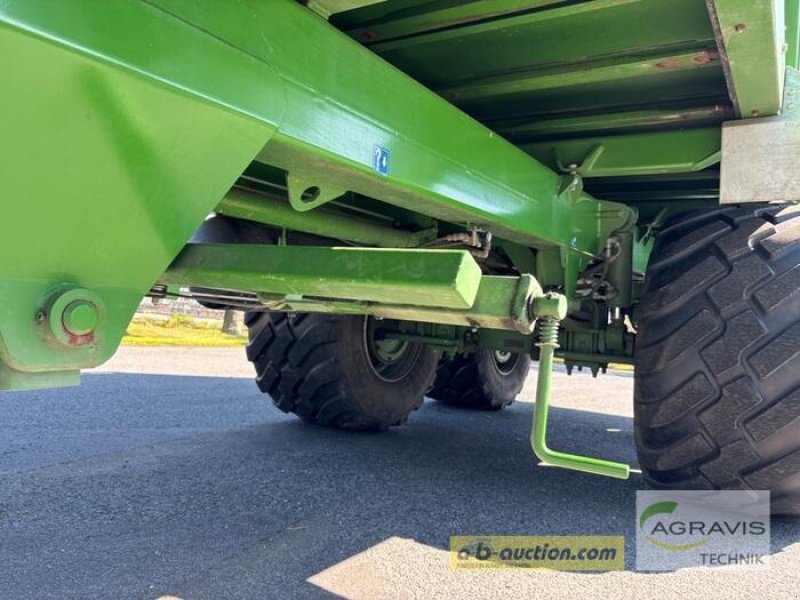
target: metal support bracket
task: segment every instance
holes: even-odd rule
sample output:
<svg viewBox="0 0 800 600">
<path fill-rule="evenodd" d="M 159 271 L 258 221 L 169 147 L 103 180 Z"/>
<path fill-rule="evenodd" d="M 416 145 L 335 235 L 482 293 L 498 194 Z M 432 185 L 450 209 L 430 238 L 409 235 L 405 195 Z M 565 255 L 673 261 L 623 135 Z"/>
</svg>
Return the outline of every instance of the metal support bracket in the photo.
<svg viewBox="0 0 800 600">
<path fill-rule="evenodd" d="M 288 195 L 291 206 L 296 210 L 302 212 L 311 210 L 338 198 L 346 194 L 348 190 L 316 182 L 310 179 L 294 173 L 290 173 L 287 178 Z"/>
<path fill-rule="evenodd" d="M 734 204 L 750 202 L 795 201 L 800 200 L 800 178 L 796 166 L 797 157 L 800 153 L 800 72 L 792 68 L 786 68 L 784 109 L 781 116 L 724 123 L 722 141 L 722 165 L 720 189 L 720 203 L 725 204 Z"/>
</svg>

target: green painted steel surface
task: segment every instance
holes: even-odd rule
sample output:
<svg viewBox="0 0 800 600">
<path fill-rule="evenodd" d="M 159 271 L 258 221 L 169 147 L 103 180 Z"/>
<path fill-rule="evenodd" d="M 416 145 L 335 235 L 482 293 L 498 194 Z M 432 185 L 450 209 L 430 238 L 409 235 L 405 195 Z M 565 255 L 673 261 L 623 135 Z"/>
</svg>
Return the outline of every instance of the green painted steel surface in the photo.
<svg viewBox="0 0 800 600">
<path fill-rule="evenodd" d="M 718 171 L 708 158 L 708 137 L 692 133 L 695 128 L 713 127 L 718 131 L 723 121 L 737 118 L 740 110 L 748 117 L 776 114 L 780 107 L 780 79 L 784 63 L 797 64 L 800 41 L 800 1 L 784 0 L 490 0 L 457 2 L 388 0 L 382 4 L 335 15 L 331 21 L 348 34 L 515 143 L 532 151 L 536 158 L 555 168 L 555 154 L 574 154 L 575 138 L 602 143 L 610 168 L 587 171 L 587 191 L 598 197 L 617 200 L 617 190 L 626 194 L 626 201 L 639 205 L 633 186 L 596 183 L 601 178 L 655 174 L 678 174 L 704 169 L 717 179 L 711 200 L 718 198 Z M 709 187 L 704 180 L 698 190 L 682 184 L 685 194 L 669 199 L 679 211 L 690 205 L 700 193 L 705 203 Z M 668 132 L 672 137 L 639 138 L 633 133 Z M 786 25 L 786 52 L 784 57 L 784 21 Z"/>
<path fill-rule="evenodd" d="M 308 213 L 301 213 L 293 209 L 287 202 L 239 189 L 230 191 L 215 209 L 218 214 L 227 216 L 336 239 L 340 239 L 367 245 L 397 248 L 415 248 L 432 236 L 428 232 L 411 233 L 338 211 L 320 208 Z"/>
<path fill-rule="evenodd" d="M 720 123 L 737 112 L 747 117 L 778 112 L 783 64 L 798 62 L 798 0 L 713 0 L 711 16 L 703 0 L 382 0 L 315 0 L 331 23 L 293 0 L 167 0 L 49 1 L 7 0 L 0 5 L 0 52 L 17 58 L 3 69 L 4 158 L 0 175 L 10 206 L 0 230 L 5 250 L 0 265 L 0 388 L 72 379 L 78 367 L 98 364 L 112 353 L 139 298 L 161 274 L 193 232 L 253 161 L 288 172 L 289 204 L 253 206 L 222 204 L 220 211 L 321 235 L 327 225 L 360 244 L 412 247 L 425 235 L 403 230 L 384 217 L 371 224 L 318 206 L 345 194 L 367 214 L 377 205 L 435 218 L 457 227 L 476 226 L 489 230 L 548 281 L 572 293 L 579 270 L 600 254 L 610 233 L 632 226 L 632 213 L 625 204 L 595 200 L 590 194 L 635 205 L 646 223 L 664 213 L 716 201 Z"/>
<path fill-rule="evenodd" d="M 783 77 L 786 64 L 786 3 L 782 0 L 709 0 L 709 6 L 720 38 L 728 80 L 729 91 L 740 116 L 746 118 L 775 115 L 780 112 L 783 92 Z M 796 10 L 796 0 L 789 0 L 789 4 Z"/>
<path fill-rule="evenodd" d="M 341 22 L 352 27 L 349 32 L 354 38 L 363 42 L 375 43 L 411 35 L 418 35 L 429 32 L 452 27 L 459 24 L 464 25 L 490 19 L 496 19 L 522 11 L 564 4 L 564 0 L 468 0 L 461 2 L 431 2 L 431 0 L 403 0 L 399 2 L 390 0 L 387 4 L 344 16 Z"/>
<path fill-rule="evenodd" d="M 306 4 L 312 10 L 327 18 L 331 15 L 383 2 L 385 0 L 307 0 Z"/>
<path fill-rule="evenodd" d="M 161 279 L 162 283 L 188 285 L 294 296 L 304 296 L 459 309 L 470 308 L 475 301 L 482 271 L 468 252 L 452 250 L 405 250 L 248 245 L 242 244 L 188 244 Z"/>
<path fill-rule="evenodd" d="M 786 22 L 785 26 L 786 36 L 786 65 L 795 69 L 800 69 L 800 2 L 793 0 L 787 0 L 785 18 Z"/>
<path fill-rule="evenodd" d="M 676 127 L 717 125 L 734 118 L 733 108 L 725 105 L 713 105 L 711 106 L 690 107 L 683 109 L 679 107 L 661 109 L 657 108 L 616 112 L 607 114 L 545 119 L 533 122 L 522 119 L 516 121 L 498 122 L 495 126 L 499 133 L 513 141 L 518 140 L 556 139 L 560 136 L 571 135 L 585 136 L 587 132 L 592 133 L 607 133 L 630 132 L 640 130 L 665 129 Z"/>
<path fill-rule="evenodd" d="M 270 63 L 279 73 L 283 86 L 272 92 L 286 99 L 286 110 L 280 115 L 265 114 L 279 129 L 256 160 L 285 169 L 324 190 L 328 187 L 352 191 L 447 221 L 485 226 L 498 236 L 531 245 L 562 245 L 584 254 L 597 254 L 609 232 L 625 224 L 630 214 L 623 205 L 597 202 L 587 196 L 569 197 L 560 195 L 561 180 L 557 175 L 385 63 L 292 0 L 245 3 L 248 10 L 231 10 L 227 3 L 197 3 L 191 0 L 150 0 L 166 11 L 228 42 L 252 57 Z M 375 152 L 385 151 L 388 163 L 385 175 L 374 168 Z M 252 22 L 264 23 L 265 29 L 252 27 Z"/>
<path fill-rule="evenodd" d="M 417 3 L 412 9 L 400 0 L 390 0 L 384 4 L 341 15 L 332 21 L 376 52 L 481 119 L 489 121 L 519 116 L 534 122 L 558 113 L 583 112 L 603 114 L 627 106 L 642 106 L 648 102 L 667 103 L 682 102 L 691 106 L 702 106 L 703 99 L 726 99 L 724 74 L 716 53 L 716 41 L 703 0 L 599 0 L 576 2 L 487 0 L 454 4 L 444 1 Z M 457 93 L 458 86 L 474 87 L 499 81 L 539 81 L 540 86 L 519 89 L 504 102 L 484 101 L 478 103 Z"/>
<path fill-rule="evenodd" d="M 260 294 L 259 298 L 269 310 L 289 312 L 310 312 L 315 313 L 372 315 L 379 318 L 470 327 L 474 329 L 484 328 L 519 332 L 528 335 L 534 330 L 535 318 L 532 309 L 534 299 L 542 295 L 542 288 L 533 276 L 508 277 L 483 275 L 475 301 L 469 309 L 458 310 L 430 307 L 355 301 L 329 300 L 291 296 Z"/>
<path fill-rule="evenodd" d="M 585 177 L 634 176 L 698 171 L 719 163 L 721 147 L 721 130 L 717 127 L 676 131 L 664 131 L 623 134 L 607 137 L 578 138 L 559 142 L 545 141 L 520 145 L 529 153 L 554 168 L 573 164 L 577 165 L 577 172 Z"/>
<path fill-rule="evenodd" d="M 717 93 L 724 80 L 715 46 L 704 48 L 694 48 L 682 51 L 664 51 L 643 57 L 638 55 L 604 59 L 569 67 L 558 66 L 491 76 L 448 85 L 440 89 L 441 94 L 466 110 L 492 119 L 499 118 L 506 114 L 524 112 L 534 98 L 537 106 L 541 104 L 556 106 L 566 101 L 577 107 L 588 106 L 605 98 L 615 98 L 621 88 L 636 96 L 638 105 L 661 102 L 665 90 L 673 86 L 681 86 L 686 97 L 710 97 Z"/>
<path fill-rule="evenodd" d="M 6 205 L 0 229 L 3 250 L 0 262 L 0 388 L 76 382 L 77 368 L 99 364 L 112 355 L 138 302 L 274 130 L 270 125 L 253 119 L 250 113 L 271 104 L 280 112 L 284 100 L 269 98 L 253 89 L 251 82 L 258 79 L 268 85 L 276 78 L 273 71 L 261 63 L 245 60 L 227 45 L 164 15 L 152 6 L 137 2 L 4 2 L 0 7 L 0 53 L 9 59 L 2 70 L 3 92 L 0 99 L 3 127 L 0 173 Z M 48 324 L 51 317 L 60 322 L 62 315 L 47 315 L 59 294 L 73 288 L 87 288 L 101 299 L 105 310 L 90 338 L 56 338 Z M 63 316 L 67 328 L 75 320 L 79 330 L 87 320 L 71 310 Z M 147 31 L 148 44 L 142 44 L 136 32 Z"/>
<path fill-rule="evenodd" d="M 25 56 L 3 71 L 6 157 L 3 166 L 4 191 L 16 199 L 1 231 L 5 248 L 26 250 L 19 258 L 6 251 L 0 265 L 2 358 L 7 367 L 22 372 L 68 371 L 100 363 L 112 354 L 137 303 L 254 156 L 324 187 L 338 186 L 459 223 L 477 224 L 527 244 L 557 244 L 585 256 L 597 253 L 608 233 L 630 220 L 625 206 L 598 202 L 584 195 L 561 194 L 561 178 L 331 28 L 326 22 L 293 1 L 227 3 L 172 0 L 93 2 L 89 0 L 34 3 L 18 0 L 0 6 L 0 43 L 5 56 Z M 85 288 L 99 295 L 107 309 L 90 342 L 63 348 L 36 317 L 62 289 Z M 376 147 L 392 158 L 384 173 L 372 168 Z"/>
</svg>

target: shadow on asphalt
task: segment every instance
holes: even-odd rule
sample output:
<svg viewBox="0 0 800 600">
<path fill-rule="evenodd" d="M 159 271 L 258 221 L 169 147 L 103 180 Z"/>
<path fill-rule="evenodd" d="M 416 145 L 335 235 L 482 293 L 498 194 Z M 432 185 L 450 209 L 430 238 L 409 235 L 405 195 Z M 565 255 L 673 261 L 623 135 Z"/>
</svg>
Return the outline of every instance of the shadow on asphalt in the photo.
<svg viewBox="0 0 800 600">
<path fill-rule="evenodd" d="M 390 538 L 406 538 L 434 548 L 446 549 L 450 534 L 573 535 L 626 535 L 628 569 L 633 567 L 635 490 L 643 486 L 639 474 L 622 481 L 537 466 L 528 444 L 532 405 L 520 402 L 497 414 L 462 411 L 427 401 L 405 426 L 380 434 L 345 433 L 309 426 L 272 408 L 249 380 L 199 377 L 100 374 L 85 376 L 82 388 L 0 395 L 4 448 L 0 456 L 0 556 L 18 597 L 157 597 L 167 593 L 182 598 L 258 597 L 263 590 L 283 590 L 286 597 L 326 594 L 307 579 Z M 550 442 L 554 448 L 635 463 L 631 418 L 553 407 Z M 777 522 L 772 526 L 776 552 L 799 536 L 797 524 Z"/>
</svg>

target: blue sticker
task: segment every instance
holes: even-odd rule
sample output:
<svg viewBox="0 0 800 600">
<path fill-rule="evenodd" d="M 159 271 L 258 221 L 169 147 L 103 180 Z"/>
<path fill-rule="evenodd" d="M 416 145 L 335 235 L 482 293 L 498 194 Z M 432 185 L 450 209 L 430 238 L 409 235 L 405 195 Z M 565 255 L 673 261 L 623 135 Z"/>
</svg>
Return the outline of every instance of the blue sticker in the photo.
<svg viewBox="0 0 800 600">
<path fill-rule="evenodd" d="M 376 145 L 375 144 L 373 154 L 373 166 L 374 170 L 383 175 L 388 175 L 389 171 L 390 155 L 390 151 L 383 147 Z"/>
</svg>

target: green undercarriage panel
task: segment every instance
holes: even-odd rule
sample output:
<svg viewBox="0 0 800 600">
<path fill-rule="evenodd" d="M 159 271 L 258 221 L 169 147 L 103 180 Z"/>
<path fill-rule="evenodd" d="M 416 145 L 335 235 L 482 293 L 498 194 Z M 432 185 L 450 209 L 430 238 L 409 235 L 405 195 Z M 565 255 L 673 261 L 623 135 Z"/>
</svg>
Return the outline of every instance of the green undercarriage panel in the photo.
<svg viewBox="0 0 800 600">
<path fill-rule="evenodd" d="M 582 171 L 588 192 L 613 200 L 618 189 L 607 184 L 595 185 L 595 178 L 689 173 L 711 167 L 710 174 L 718 174 L 721 123 L 726 120 L 776 114 L 780 109 L 783 64 L 796 64 L 800 37 L 800 11 L 797 0 L 466 0 L 386 1 L 332 15 L 331 22 L 364 45 L 523 148 L 539 160 L 556 169 L 584 162 L 596 146 L 604 147 L 602 161 Z M 676 202 L 692 202 L 696 191 L 688 189 Z M 628 192 L 625 200 L 638 206 L 638 198 Z M 710 126 L 717 131 L 694 132 Z"/>
<path fill-rule="evenodd" d="M 286 112 L 280 115 L 263 115 L 277 124 L 279 130 L 255 160 L 281 168 L 321 190 L 352 191 L 450 222 L 483 226 L 498 236 L 524 244 L 566 246 L 576 253 L 597 255 L 609 232 L 625 225 L 631 214 L 622 206 L 612 203 L 600 203 L 585 195 L 561 195 L 562 179 L 495 134 L 332 28 L 325 21 L 291 0 L 252 1 L 242 3 L 248 10 L 231 10 L 225 2 L 196 3 L 190 0 L 150 0 L 164 10 L 234 45 L 249 56 L 271 63 L 281 76 L 282 86 L 272 92 L 286 99 Z M 376 151 L 386 154 L 386 172 L 378 171 L 374 163 Z M 252 27 L 252 22 L 264 23 L 265 29 Z"/>
<path fill-rule="evenodd" d="M 325 20 L 291 0 L 198 3 L 190 0 L 30 2 L 19 0 L 0 5 L 0 48 L 6 56 L 21 56 L 2 72 L 5 157 L 2 179 L 7 197 L 15 199 L 3 224 L 4 259 L 0 266 L 0 355 L 5 366 L 2 386 L 34 385 L 22 373 L 67 372 L 101 363 L 113 353 L 138 302 L 254 158 L 289 171 L 289 182 L 305 182 L 326 198 L 348 190 L 463 226 L 484 226 L 498 236 L 532 246 L 562 247 L 571 273 L 601 251 L 609 234 L 633 222 L 625 205 L 594 200 L 530 157 L 331 27 Z M 83 309 L 66 301 L 73 296 L 85 305 L 97 327 L 80 334 L 70 328 Z"/>
<path fill-rule="evenodd" d="M 0 172 L 7 208 L 0 226 L 0 389 L 74 381 L 77 368 L 99 365 L 113 353 L 138 303 L 212 211 L 273 225 L 285 243 L 287 230 L 324 237 L 327 215 L 345 242 L 370 246 L 423 249 L 443 233 L 488 230 L 525 279 L 531 270 L 545 287 L 557 287 L 573 300 L 578 273 L 616 245 L 627 254 L 608 274 L 626 292 L 609 305 L 629 310 L 631 282 L 626 273 L 632 241 L 669 212 L 717 203 L 722 122 L 779 113 L 784 62 L 798 63 L 800 29 L 797 0 L 376 0 L 105 0 L 7 0 L 0 4 L 0 52 L 11 58 L 0 74 L 4 156 Z M 470 310 L 497 326 L 498 310 L 475 292 L 479 266 L 462 251 L 440 274 L 429 264 L 421 277 L 439 291 L 455 288 L 455 295 L 418 294 L 423 305 L 394 308 L 402 315 L 428 306 L 430 322 L 468 322 Z M 341 259 L 311 248 L 304 257 L 303 285 L 325 289 L 342 312 L 376 299 L 352 295 L 361 283 L 326 276 Z M 260 169 L 280 173 L 286 197 L 269 197 L 243 179 Z M 388 283 L 382 302 L 397 294 L 414 301 L 402 272 Z M 383 261 L 372 256 L 361 267 L 364 281 L 380 280 Z M 285 248 L 283 261 L 299 259 Z M 645 264 L 641 243 L 636 264 Z M 415 219 L 394 219 L 401 212 Z"/>
<path fill-rule="evenodd" d="M 76 381 L 77 368 L 100 364 L 113 354 L 137 305 L 146 292 L 274 130 L 247 115 L 259 98 L 225 93 L 231 107 L 207 100 L 256 78 L 268 81 L 272 73 L 256 62 L 242 66 L 229 47 L 176 21 L 152 20 L 153 8 L 139 3 L 91 4 L 91 10 L 59 10 L 68 3 L 5 3 L 0 10 L 0 53 L 9 58 L 2 71 L 3 157 L 0 173 L 5 201 L 0 236 L 3 245 L 0 276 L 0 388 L 37 386 Z M 102 322 L 90 337 L 65 336 L 57 315 L 51 328 L 49 307 L 62 292 L 73 289 L 91 289 Z M 105 53 L 102 61 L 73 44 L 65 44 L 55 32 L 71 32 L 74 42 L 89 31 L 95 39 L 91 51 Z M 125 33 L 138 25 L 148 27 L 150 45 L 126 43 Z M 196 61 L 198 53 L 208 58 L 201 66 Z M 159 59 L 170 55 L 169 65 Z"/>
</svg>

